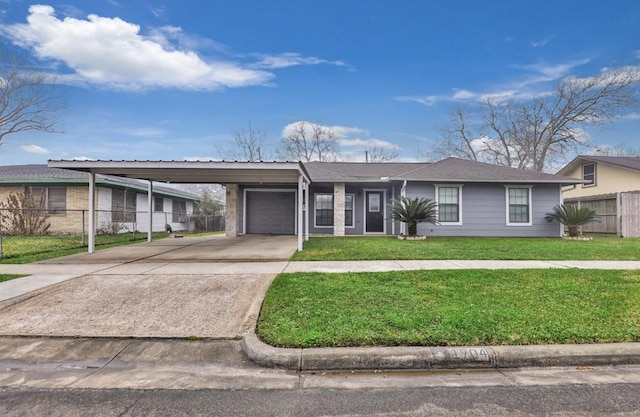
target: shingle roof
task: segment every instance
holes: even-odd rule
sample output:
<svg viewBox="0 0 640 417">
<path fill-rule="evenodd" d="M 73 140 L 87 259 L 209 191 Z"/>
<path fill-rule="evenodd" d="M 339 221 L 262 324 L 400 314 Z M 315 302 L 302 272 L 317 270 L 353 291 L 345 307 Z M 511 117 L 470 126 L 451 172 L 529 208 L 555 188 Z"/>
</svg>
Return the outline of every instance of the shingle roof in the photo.
<svg viewBox="0 0 640 417">
<path fill-rule="evenodd" d="M 626 157 L 604 156 L 578 156 L 583 159 L 597 162 L 601 162 L 626 168 L 640 171 L 640 157 Z"/>
<path fill-rule="evenodd" d="M 28 183 L 30 180 L 42 183 L 48 180 L 52 182 L 63 182 L 88 183 L 89 174 L 84 172 L 57 168 L 51 168 L 43 164 L 33 164 L 29 165 L 14 165 L 0 166 L 0 183 Z M 113 185 L 128 186 L 143 189 L 147 189 L 147 183 L 139 180 L 129 178 L 98 174 L 96 177 L 96 182 L 109 183 Z M 170 187 L 154 184 L 154 192 L 189 199 L 198 199 L 199 196 Z"/>
<path fill-rule="evenodd" d="M 477 162 L 450 157 L 429 165 L 420 170 L 414 172 L 411 179 L 419 180 L 440 181 L 481 182 L 516 182 L 520 183 L 524 182 L 547 183 L 578 183 L 583 180 L 536 171 L 526 170 Z"/>
<path fill-rule="evenodd" d="M 344 162 L 306 162 L 304 166 L 313 182 L 331 182 L 343 180 L 353 182 L 378 182 L 383 178 L 397 178 L 402 177 L 413 171 L 421 168 L 429 164 L 423 163 L 391 163 L 386 162 L 382 163 Z"/>
<path fill-rule="evenodd" d="M 340 181 L 351 182 L 378 181 L 382 179 L 397 180 L 460 182 L 517 182 L 574 184 L 582 182 L 582 180 L 545 173 L 500 166 L 455 158 L 447 158 L 434 163 L 339 163 L 313 162 L 304 164 L 313 182 L 327 182 Z"/>
</svg>

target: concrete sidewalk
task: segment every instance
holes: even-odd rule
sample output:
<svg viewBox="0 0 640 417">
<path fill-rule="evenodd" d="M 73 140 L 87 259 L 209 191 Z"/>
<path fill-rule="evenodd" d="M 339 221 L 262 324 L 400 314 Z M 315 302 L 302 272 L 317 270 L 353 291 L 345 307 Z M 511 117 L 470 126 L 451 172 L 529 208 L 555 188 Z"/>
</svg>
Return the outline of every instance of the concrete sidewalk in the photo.
<svg viewBox="0 0 640 417">
<path fill-rule="evenodd" d="M 146 275 L 179 274 L 270 274 L 304 272 L 337 273 L 342 272 L 380 272 L 398 270 L 500 269 L 547 269 L 554 268 L 565 269 L 570 268 L 612 270 L 627 270 L 640 269 L 640 261 L 524 261 L 508 260 L 504 261 L 484 260 L 430 260 L 418 261 L 414 260 L 362 261 L 314 261 L 292 262 L 283 261 L 263 262 L 238 262 L 234 261 L 212 262 L 201 261 L 195 262 L 174 262 L 167 260 L 162 261 L 155 259 L 154 261 L 95 263 L 84 264 L 80 263 L 47 264 L 37 263 L 16 265 L 8 264 L 0 264 L 0 273 L 9 274 L 23 274 L 31 276 L 0 283 L 0 303 L 50 286 L 74 278 L 91 274 L 97 275 L 138 274 Z"/>
</svg>

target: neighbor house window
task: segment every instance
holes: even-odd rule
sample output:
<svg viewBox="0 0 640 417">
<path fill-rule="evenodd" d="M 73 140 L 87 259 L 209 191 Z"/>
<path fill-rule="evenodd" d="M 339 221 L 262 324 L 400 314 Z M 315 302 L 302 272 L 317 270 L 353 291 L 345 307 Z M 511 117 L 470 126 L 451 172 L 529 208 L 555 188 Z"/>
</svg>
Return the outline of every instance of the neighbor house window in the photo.
<svg viewBox="0 0 640 417">
<path fill-rule="evenodd" d="M 315 227 L 332 227 L 334 224 L 334 198 L 333 194 L 315 194 Z M 345 206 L 344 210 L 345 222 L 345 227 L 354 227 L 354 194 L 345 194 Z"/>
<path fill-rule="evenodd" d="M 135 191 L 129 190 L 114 189 L 112 192 L 112 222 L 119 222 L 132 223 L 136 221 L 136 212 L 137 208 Z"/>
<path fill-rule="evenodd" d="M 596 184 L 596 173 L 595 168 L 596 164 L 594 163 L 586 163 L 588 164 L 583 164 L 582 168 L 583 172 L 583 179 L 589 182 L 582 185 L 585 186 L 592 186 Z"/>
<path fill-rule="evenodd" d="M 66 211 L 67 206 L 66 199 L 66 187 L 29 187 L 26 191 L 27 194 L 31 193 L 35 203 L 38 207 L 41 197 L 44 201 L 44 209 L 51 213 Z"/>
<path fill-rule="evenodd" d="M 173 208 L 172 218 L 172 222 L 177 223 L 183 223 L 187 222 L 187 218 L 186 201 L 177 200 L 173 200 L 172 208 Z"/>
<path fill-rule="evenodd" d="M 333 226 L 333 194 L 315 194 L 315 223 L 316 227 L 326 227 Z"/>
<path fill-rule="evenodd" d="M 154 212 L 163 212 L 164 210 L 163 205 L 164 207 L 164 198 L 162 197 L 154 197 L 154 203 L 153 201 L 154 207 Z"/>
<path fill-rule="evenodd" d="M 507 225 L 515 225 L 528 226 L 532 224 L 531 217 L 531 187 L 506 187 L 507 219 Z"/>
<path fill-rule="evenodd" d="M 436 201 L 438 204 L 438 220 L 440 223 L 461 224 L 461 207 L 460 203 L 461 199 L 461 186 L 437 186 Z"/>
</svg>

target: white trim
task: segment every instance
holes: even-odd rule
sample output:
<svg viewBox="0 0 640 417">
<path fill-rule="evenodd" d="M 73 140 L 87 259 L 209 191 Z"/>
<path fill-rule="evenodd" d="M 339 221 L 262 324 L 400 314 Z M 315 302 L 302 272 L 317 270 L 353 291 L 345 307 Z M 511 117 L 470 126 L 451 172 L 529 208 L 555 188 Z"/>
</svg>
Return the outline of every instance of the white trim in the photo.
<svg viewBox="0 0 640 417">
<path fill-rule="evenodd" d="M 363 204 L 363 234 L 379 235 L 386 234 L 386 217 L 387 219 L 386 211 L 386 189 L 371 189 L 363 188 L 363 195 L 364 199 Z M 382 199 L 380 202 L 381 206 L 381 210 L 383 218 L 383 232 L 367 232 L 367 222 L 366 217 L 368 209 L 367 200 L 367 192 L 382 192 Z"/>
<path fill-rule="evenodd" d="M 326 195 L 331 196 L 332 206 L 332 214 L 335 209 L 334 207 L 333 207 L 335 203 L 334 198 L 334 194 L 331 192 L 314 192 L 313 195 L 313 205 L 314 211 L 313 209 L 314 228 L 319 229 L 331 229 L 335 226 L 331 225 L 324 225 L 318 226 L 317 223 L 317 205 L 316 196 L 322 195 Z"/>
<path fill-rule="evenodd" d="M 582 183 L 582 188 L 586 188 L 593 187 L 597 186 L 597 166 L 596 162 L 592 161 L 590 162 L 586 162 L 582 163 L 581 168 L 581 175 L 582 179 L 586 181 L 584 177 L 584 169 L 586 165 L 593 165 L 593 181 L 590 183 L 586 184 Z"/>
<path fill-rule="evenodd" d="M 439 188 L 458 188 L 458 221 L 454 222 L 450 222 L 438 220 L 438 225 L 445 226 L 459 226 L 463 225 L 462 200 L 462 189 L 465 184 L 434 184 L 435 190 L 435 202 L 439 205 Z"/>
<path fill-rule="evenodd" d="M 533 207 L 532 196 L 532 185 L 524 186 L 526 185 L 505 185 L 505 207 L 506 225 L 519 227 L 520 226 L 532 226 Z M 509 203 L 509 189 L 528 189 L 528 222 L 510 222 Z"/>
<path fill-rule="evenodd" d="M 243 224 L 242 234 L 245 235 L 247 234 L 246 226 L 247 218 L 247 212 L 246 208 L 247 198 L 247 192 L 290 192 L 294 193 L 295 197 L 296 206 L 294 220 L 294 235 L 296 235 L 298 230 L 297 226 L 298 224 L 298 211 L 297 207 L 298 203 L 298 193 L 296 189 L 288 188 L 243 188 L 243 199 L 242 226 Z"/>
</svg>

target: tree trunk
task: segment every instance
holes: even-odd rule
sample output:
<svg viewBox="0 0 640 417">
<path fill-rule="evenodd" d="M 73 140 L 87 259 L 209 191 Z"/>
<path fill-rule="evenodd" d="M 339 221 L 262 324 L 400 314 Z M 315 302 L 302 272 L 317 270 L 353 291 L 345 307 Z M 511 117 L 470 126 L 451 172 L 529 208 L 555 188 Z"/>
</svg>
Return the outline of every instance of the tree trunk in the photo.
<svg viewBox="0 0 640 417">
<path fill-rule="evenodd" d="M 569 237 L 577 237 L 579 234 L 579 227 L 574 225 L 569 225 L 571 226 L 568 226 Z"/>
<path fill-rule="evenodd" d="M 408 235 L 411 236 L 416 236 L 417 234 L 417 224 L 415 223 L 410 223 L 408 226 Z"/>
</svg>

